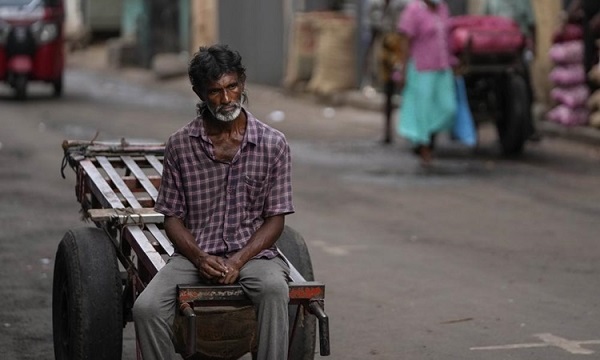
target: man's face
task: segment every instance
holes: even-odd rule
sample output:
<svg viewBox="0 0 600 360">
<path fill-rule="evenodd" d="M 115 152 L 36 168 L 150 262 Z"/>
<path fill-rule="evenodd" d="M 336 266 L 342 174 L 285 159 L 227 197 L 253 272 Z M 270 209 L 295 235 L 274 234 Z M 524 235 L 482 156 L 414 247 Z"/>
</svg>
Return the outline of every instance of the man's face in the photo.
<svg viewBox="0 0 600 360">
<path fill-rule="evenodd" d="M 205 103 L 206 102 L 208 108 L 215 118 L 224 122 L 229 122 L 234 120 L 240 115 L 241 109 L 241 100 L 244 87 L 244 83 L 239 80 L 237 73 L 229 73 L 224 75 L 216 81 L 207 86 Z"/>
</svg>

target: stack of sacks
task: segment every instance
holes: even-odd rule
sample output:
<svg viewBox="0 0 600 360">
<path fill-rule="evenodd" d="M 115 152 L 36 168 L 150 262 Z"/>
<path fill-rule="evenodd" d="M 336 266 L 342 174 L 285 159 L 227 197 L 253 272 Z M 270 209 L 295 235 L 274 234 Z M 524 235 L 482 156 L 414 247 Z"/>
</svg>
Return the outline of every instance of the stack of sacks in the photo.
<svg viewBox="0 0 600 360">
<path fill-rule="evenodd" d="M 589 125 L 600 129 L 600 89 L 594 91 L 590 97 L 587 102 L 587 106 L 590 112 Z M 597 85 L 600 85 L 600 63 L 591 69 L 589 73 L 589 80 Z M 598 41 L 598 45 L 600 45 L 600 41 Z"/>
<path fill-rule="evenodd" d="M 315 60 L 313 72 L 307 86 L 308 90 L 319 95 L 332 95 L 338 93 L 342 90 L 350 89 L 356 86 L 355 72 L 353 70 L 356 62 L 355 51 L 356 22 L 354 18 L 346 15 L 332 16 L 334 17 L 320 18 L 316 19 L 317 37 L 315 47 Z"/>
<path fill-rule="evenodd" d="M 600 128 L 600 90 L 596 90 L 590 97 L 587 103 L 588 108 L 590 112 L 589 121 L 589 125 L 596 128 Z"/>
<path fill-rule="evenodd" d="M 586 107 L 586 103 L 589 97 L 589 90 L 586 84 L 586 76 L 583 64 L 583 53 L 584 55 L 583 42 L 580 40 L 571 40 L 564 42 L 558 42 L 553 45 L 550 50 L 550 58 L 554 62 L 555 66 L 550 75 L 550 80 L 554 86 L 550 94 L 551 98 L 557 105 L 547 113 L 547 119 L 554 122 L 567 126 L 574 126 L 587 124 L 589 113 Z"/>
</svg>

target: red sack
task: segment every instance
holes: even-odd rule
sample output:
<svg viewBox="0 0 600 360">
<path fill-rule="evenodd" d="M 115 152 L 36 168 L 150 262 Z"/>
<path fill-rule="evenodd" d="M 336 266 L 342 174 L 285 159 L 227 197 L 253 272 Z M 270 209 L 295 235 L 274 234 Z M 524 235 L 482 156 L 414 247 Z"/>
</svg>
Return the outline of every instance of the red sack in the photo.
<svg viewBox="0 0 600 360">
<path fill-rule="evenodd" d="M 575 24 L 566 24 L 565 26 L 556 31 L 553 35 L 553 40 L 552 38 L 553 43 L 558 43 L 569 42 L 575 40 L 583 40 L 583 29 L 581 25 Z"/>
<path fill-rule="evenodd" d="M 450 26 L 451 30 L 458 28 L 482 28 L 480 27 L 495 29 L 518 28 L 518 26 L 512 19 L 504 17 L 499 16 L 485 15 L 464 15 L 458 16 L 451 17 L 450 22 Z"/>
<path fill-rule="evenodd" d="M 521 32 L 516 22 L 511 19 L 499 16 L 475 15 L 465 15 L 451 18 L 450 29 L 450 45 L 451 51 L 455 54 L 459 54 L 466 50 L 474 54 L 495 54 L 514 53 L 520 51 L 525 45 L 525 37 Z"/>
</svg>

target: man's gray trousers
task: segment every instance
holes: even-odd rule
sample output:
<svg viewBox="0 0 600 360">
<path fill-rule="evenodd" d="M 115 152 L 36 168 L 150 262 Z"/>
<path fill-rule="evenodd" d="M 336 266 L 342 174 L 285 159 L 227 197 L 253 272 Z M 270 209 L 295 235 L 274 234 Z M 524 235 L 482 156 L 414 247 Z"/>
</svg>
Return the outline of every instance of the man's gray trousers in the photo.
<svg viewBox="0 0 600 360">
<path fill-rule="evenodd" d="M 176 285 L 181 284 L 208 284 L 199 275 L 197 268 L 184 256 L 175 254 L 155 276 L 136 300 L 133 311 L 136 332 L 144 360 L 169 360 L 182 359 L 175 353 L 172 327 L 176 311 Z M 248 297 L 252 300 L 257 310 L 258 330 L 258 360 L 281 360 L 287 358 L 288 340 L 288 313 L 289 291 L 287 283 L 289 275 L 289 267 L 283 258 L 277 257 L 273 259 L 253 259 L 244 265 L 240 271 L 239 283 Z"/>
</svg>

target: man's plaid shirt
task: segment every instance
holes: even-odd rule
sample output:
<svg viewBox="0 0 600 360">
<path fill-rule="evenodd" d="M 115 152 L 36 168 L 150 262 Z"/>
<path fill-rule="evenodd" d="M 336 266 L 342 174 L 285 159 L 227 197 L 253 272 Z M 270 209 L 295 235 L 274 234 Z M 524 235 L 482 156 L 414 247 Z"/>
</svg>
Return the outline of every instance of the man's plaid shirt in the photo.
<svg viewBox="0 0 600 360">
<path fill-rule="evenodd" d="M 246 245 L 250 237 L 262 224 L 267 217 L 293 213 L 291 177 L 291 160 L 289 147 L 283 134 L 256 119 L 252 114 L 244 110 L 247 115 L 247 129 L 241 148 L 229 164 L 215 159 L 214 148 L 205 131 L 201 116 L 170 136 L 165 148 L 164 169 L 155 210 L 165 215 L 180 218 L 195 237 L 197 245 L 207 253 L 217 255 L 226 255 L 239 250 Z M 257 257 L 274 258 L 277 254 L 275 247 L 260 252 Z"/>
</svg>

